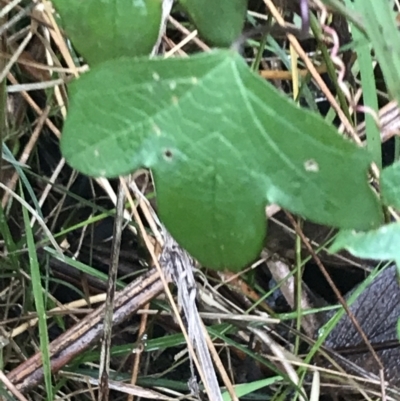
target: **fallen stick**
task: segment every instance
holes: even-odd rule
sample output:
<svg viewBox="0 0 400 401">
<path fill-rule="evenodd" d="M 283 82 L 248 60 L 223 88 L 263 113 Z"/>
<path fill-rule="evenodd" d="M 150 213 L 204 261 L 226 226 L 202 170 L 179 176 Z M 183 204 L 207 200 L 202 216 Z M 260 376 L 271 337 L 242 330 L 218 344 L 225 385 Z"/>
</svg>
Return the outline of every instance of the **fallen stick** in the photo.
<svg viewBox="0 0 400 401">
<path fill-rule="evenodd" d="M 50 344 L 51 366 L 52 373 L 55 373 L 77 356 L 87 349 L 100 339 L 103 331 L 104 304 L 60 336 Z M 113 317 L 113 326 L 119 325 L 126 320 L 136 311 L 142 307 L 163 291 L 163 284 L 156 269 L 151 269 L 130 284 L 116 295 L 114 312 Z M 7 375 L 7 377 L 19 391 L 25 393 L 42 382 L 44 375 L 41 357 L 41 353 L 39 352 L 21 364 Z"/>
</svg>

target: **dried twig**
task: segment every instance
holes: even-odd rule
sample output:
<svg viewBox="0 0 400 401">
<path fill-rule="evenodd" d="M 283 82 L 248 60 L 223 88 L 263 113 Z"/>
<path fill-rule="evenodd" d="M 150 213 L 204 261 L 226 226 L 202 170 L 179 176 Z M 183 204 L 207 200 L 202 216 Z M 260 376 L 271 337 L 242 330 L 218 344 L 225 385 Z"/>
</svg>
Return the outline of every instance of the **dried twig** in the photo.
<svg viewBox="0 0 400 401">
<path fill-rule="evenodd" d="M 64 333 L 50 344 L 51 365 L 52 373 L 56 372 L 68 363 L 75 357 L 79 355 L 99 340 L 103 332 L 104 326 L 103 320 L 104 316 L 105 306 L 102 305 L 69 330 Z M 128 319 L 135 311 L 146 304 L 163 290 L 163 285 L 155 268 L 148 272 L 131 283 L 123 290 L 117 293 L 115 300 L 115 307 L 113 317 L 113 325 L 117 325 Z M 37 353 L 9 373 L 7 377 L 16 387 L 19 391 L 26 392 L 39 384 L 43 379 L 43 368 L 41 358 L 41 353 Z"/>
</svg>

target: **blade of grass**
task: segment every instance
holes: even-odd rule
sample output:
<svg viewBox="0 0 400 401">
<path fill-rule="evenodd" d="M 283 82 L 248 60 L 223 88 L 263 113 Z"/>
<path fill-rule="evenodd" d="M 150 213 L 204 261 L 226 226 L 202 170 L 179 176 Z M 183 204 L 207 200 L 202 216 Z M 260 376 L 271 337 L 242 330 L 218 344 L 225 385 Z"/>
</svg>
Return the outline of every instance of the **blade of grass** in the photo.
<svg viewBox="0 0 400 401">
<path fill-rule="evenodd" d="M 107 274 L 101 272 L 83 263 L 61 254 L 49 247 L 44 247 L 43 249 L 56 259 L 69 265 L 72 267 L 77 269 L 86 274 L 88 274 L 105 282 L 106 282 L 108 278 Z M 121 289 L 126 287 L 126 284 L 119 280 L 117 280 L 117 286 Z"/>
<path fill-rule="evenodd" d="M 235 386 L 235 392 L 238 397 L 243 397 L 265 387 L 270 386 L 277 382 L 282 380 L 282 378 L 278 376 L 265 379 L 247 383 L 239 384 Z M 223 392 L 222 396 L 224 401 L 231 401 L 231 398 L 228 392 Z"/>
<path fill-rule="evenodd" d="M 381 69 L 383 73 L 388 91 L 394 99 L 400 102 L 400 34 L 398 30 L 395 18 L 395 14 L 393 9 L 394 1 L 358 0 L 354 0 L 354 7 L 359 11 L 362 16 L 366 31 L 370 41 L 374 49 L 376 57 L 379 62 Z"/>
<path fill-rule="evenodd" d="M 23 214 L 29 258 L 30 271 L 31 275 L 33 294 L 35 301 L 36 310 L 38 315 L 39 323 L 40 348 L 42 356 L 45 384 L 47 396 L 47 400 L 51 401 L 54 399 L 53 392 L 50 360 L 48 331 L 45 305 L 43 297 L 43 289 L 41 281 L 40 269 L 37 256 L 35 243 L 32 230 L 30 225 L 30 221 L 27 209 L 21 205 Z M 21 187 L 21 196 L 24 200 L 24 195 Z"/>
<path fill-rule="evenodd" d="M 379 107 L 373 63 L 370 46 L 362 41 L 363 35 L 356 29 L 352 29 L 354 41 L 359 44 L 356 48 L 359 69 L 361 76 L 361 81 L 363 92 L 363 104 L 377 113 Z M 367 113 L 365 117 L 367 145 L 367 149 L 371 152 L 374 161 L 380 170 L 382 167 L 382 156 L 380 131 L 373 117 Z M 348 8 L 354 8 L 357 12 L 359 3 L 354 3 L 349 0 L 344 0 Z"/>
<path fill-rule="evenodd" d="M 10 230 L 8 224 L 4 211 L 0 204 L 0 232 L 1 236 L 4 241 L 5 246 L 7 250 L 7 256 L 11 264 L 12 268 L 16 270 L 19 268 L 19 264 L 18 257 L 16 252 L 18 248 L 14 241 Z"/>
<path fill-rule="evenodd" d="M 37 215 L 43 219 L 43 215 L 36 196 L 34 191 L 28 179 L 25 174 L 23 169 L 21 165 L 15 158 L 13 154 L 9 149 L 4 142 L 2 150 L 3 154 L 3 158 L 7 159 L 8 162 L 13 165 L 19 176 L 27 191 L 30 196 L 35 208 Z M 5 207 L 5 205 L 2 206 Z"/>
</svg>

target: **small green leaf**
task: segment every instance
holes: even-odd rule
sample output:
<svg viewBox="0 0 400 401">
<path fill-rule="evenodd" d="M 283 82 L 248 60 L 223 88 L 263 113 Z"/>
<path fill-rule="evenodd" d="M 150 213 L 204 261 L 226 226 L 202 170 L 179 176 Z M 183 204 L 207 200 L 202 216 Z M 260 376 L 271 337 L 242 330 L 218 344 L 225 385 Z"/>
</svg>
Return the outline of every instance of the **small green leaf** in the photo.
<svg viewBox="0 0 400 401">
<path fill-rule="evenodd" d="M 335 241 L 330 248 L 329 251 L 333 253 L 340 251 L 342 249 L 346 249 L 355 256 L 362 258 L 378 260 L 395 260 L 399 266 L 400 258 L 400 222 L 385 225 L 377 229 L 366 232 L 343 231 L 339 233 Z"/>
<path fill-rule="evenodd" d="M 216 268 L 240 268 L 253 260 L 261 250 L 266 232 L 264 207 L 269 203 L 274 203 L 316 222 L 342 228 L 368 229 L 381 224 L 382 214 L 378 200 L 368 186 L 367 175 L 370 159 L 368 153 L 342 137 L 318 115 L 300 108 L 250 70 L 239 55 L 231 51 L 216 51 L 189 58 L 158 60 L 119 59 L 99 65 L 70 85 L 70 108 L 61 143 L 63 154 L 73 167 L 88 175 L 113 177 L 129 173 L 142 166 L 152 168 L 155 180 L 159 213 L 164 223 L 176 240 L 204 265 Z"/>
<path fill-rule="evenodd" d="M 273 385 L 277 382 L 282 381 L 282 377 L 277 376 L 273 377 L 248 383 L 238 384 L 234 386 L 235 393 L 237 397 L 243 397 L 265 387 Z M 222 395 L 223 401 L 231 401 L 232 399 L 229 393 L 226 390 Z"/>
<path fill-rule="evenodd" d="M 399 210 L 400 210 L 400 162 L 396 162 L 383 170 L 381 176 L 381 192 L 383 200 L 387 206 L 392 206 Z"/>
<path fill-rule="evenodd" d="M 161 23 L 162 7 L 162 0 L 141 0 L 137 1 L 125 0 L 53 0 L 54 5 L 61 17 L 67 34 L 76 48 L 91 66 L 109 59 L 113 59 L 123 56 L 133 56 L 146 55 L 150 53 L 157 40 Z"/>
<path fill-rule="evenodd" d="M 181 0 L 180 2 L 195 25 L 201 36 L 203 38 L 211 44 L 220 47 L 229 47 L 238 38 L 242 31 L 244 25 L 247 8 L 247 0 Z"/>
</svg>

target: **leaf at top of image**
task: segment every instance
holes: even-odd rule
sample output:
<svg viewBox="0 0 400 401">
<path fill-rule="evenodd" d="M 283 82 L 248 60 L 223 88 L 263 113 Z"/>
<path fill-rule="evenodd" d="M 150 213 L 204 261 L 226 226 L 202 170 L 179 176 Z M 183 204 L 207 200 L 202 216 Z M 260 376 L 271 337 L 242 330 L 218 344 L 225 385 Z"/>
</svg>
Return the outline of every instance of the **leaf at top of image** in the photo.
<svg viewBox="0 0 400 401">
<path fill-rule="evenodd" d="M 379 201 L 368 185 L 367 176 L 371 159 L 368 153 L 341 136 L 317 114 L 300 108 L 250 70 L 240 55 L 232 51 L 221 50 L 186 58 L 164 59 L 121 59 L 101 64 L 70 85 L 70 107 L 61 142 L 62 152 L 71 166 L 88 175 L 110 177 L 127 174 L 140 167 L 151 168 L 154 175 L 159 213 L 164 224 L 179 243 L 204 265 L 215 268 L 240 269 L 255 259 L 262 248 L 266 232 L 265 205 L 274 203 L 315 222 L 341 228 L 369 229 L 380 224 L 383 219 Z"/>
<path fill-rule="evenodd" d="M 143 0 L 139 1 L 123 0 L 51 0 L 61 17 L 62 24 L 68 36 L 77 50 L 91 66 L 107 60 L 125 56 L 137 56 L 149 54 L 156 42 L 159 34 L 162 12 L 162 0 Z"/>
<path fill-rule="evenodd" d="M 180 0 L 180 2 L 199 32 L 200 36 L 212 45 L 220 47 L 230 47 L 234 41 L 238 38 L 242 31 L 244 25 L 247 9 L 247 0 Z"/>
</svg>

